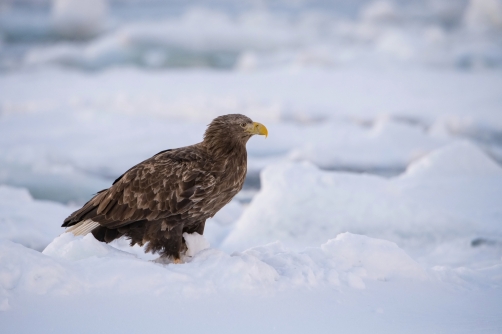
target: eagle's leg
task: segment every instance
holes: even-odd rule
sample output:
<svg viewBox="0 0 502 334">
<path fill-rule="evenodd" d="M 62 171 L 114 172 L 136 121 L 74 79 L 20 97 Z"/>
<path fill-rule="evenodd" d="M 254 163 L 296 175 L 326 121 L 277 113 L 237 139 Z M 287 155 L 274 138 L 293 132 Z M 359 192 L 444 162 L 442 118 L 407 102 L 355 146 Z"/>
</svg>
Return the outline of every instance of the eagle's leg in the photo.
<svg viewBox="0 0 502 334">
<path fill-rule="evenodd" d="M 182 251 L 186 248 L 183 241 L 183 224 L 179 224 L 173 227 L 169 232 L 164 234 L 163 239 L 162 251 L 160 253 L 162 258 L 166 258 L 170 259 L 174 263 L 182 263 L 181 256 Z"/>
<path fill-rule="evenodd" d="M 205 221 L 201 221 L 203 222 L 198 222 L 188 227 L 186 227 L 183 229 L 183 233 L 186 233 L 191 234 L 196 232 L 201 235 L 203 235 L 205 225 Z"/>
<path fill-rule="evenodd" d="M 196 232 L 201 235 L 203 235 L 204 230 L 205 226 L 205 221 L 202 222 L 198 225 L 196 230 L 193 232 Z"/>
</svg>

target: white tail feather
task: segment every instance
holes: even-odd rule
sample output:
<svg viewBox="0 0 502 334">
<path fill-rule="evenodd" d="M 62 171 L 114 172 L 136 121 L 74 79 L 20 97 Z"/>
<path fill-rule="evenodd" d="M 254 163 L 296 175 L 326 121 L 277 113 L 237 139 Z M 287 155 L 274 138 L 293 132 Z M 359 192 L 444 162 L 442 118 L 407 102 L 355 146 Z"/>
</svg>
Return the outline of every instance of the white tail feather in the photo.
<svg viewBox="0 0 502 334">
<path fill-rule="evenodd" d="M 82 221 L 68 228 L 65 232 L 66 233 L 70 232 L 74 234 L 76 236 L 85 235 L 89 233 L 97 227 L 101 225 L 98 223 L 89 219 L 86 220 Z"/>
</svg>

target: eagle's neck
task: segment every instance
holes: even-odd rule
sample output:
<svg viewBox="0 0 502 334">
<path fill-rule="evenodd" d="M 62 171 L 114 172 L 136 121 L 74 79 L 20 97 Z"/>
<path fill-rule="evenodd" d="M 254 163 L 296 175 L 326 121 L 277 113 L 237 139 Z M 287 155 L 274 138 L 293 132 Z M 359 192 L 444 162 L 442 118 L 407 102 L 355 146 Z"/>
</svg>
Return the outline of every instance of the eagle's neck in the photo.
<svg viewBox="0 0 502 334">
<path fill-rule="evenodd" d="M 215 161 L 225 160 L 232 159 L 242 160 L 246 161 L 247 159 L 246 141 L 236 140 L 229 138 L 219 138 L 216 140 L 207 140 L 207 137 L 201 144 L 203 145 L 210 156 L 212 156 Z"/>
<path fill-rule="evenodd" d="M 212 159 L 214 163 L 212 170 L 217 176 L 222 199 L 222 204 L 225 204 L 242 189 L 247 173 L 247 156 L 246 143 L 233 141 L 228 139 L 224 140 L 220 139 L 220 140 L 208 143 L 205 139 L 201 144 L 205 147 L 207 153 Z"/>
<path fill-rule="evenodd" d="M 225 160 L 230 158 L 237 159 L 247 159 L 246 144 L 250 137 L 251 136 L 237 136 L 227 132 L 224 128 L 214 127 L 210 126 L 205 133 L 203 142 L 201 143 L 206 149 L 209 154 L 216 160 Z"/>
</svg>

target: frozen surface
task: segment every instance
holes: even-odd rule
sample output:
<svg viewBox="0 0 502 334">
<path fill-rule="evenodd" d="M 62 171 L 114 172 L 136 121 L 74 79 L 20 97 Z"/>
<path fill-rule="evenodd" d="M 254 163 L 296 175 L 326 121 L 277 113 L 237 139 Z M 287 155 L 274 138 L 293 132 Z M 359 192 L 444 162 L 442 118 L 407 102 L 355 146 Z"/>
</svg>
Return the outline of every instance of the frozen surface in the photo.
<svg viewBox="0 0 502 334">
<path fill-rule="evenodd" d="M 378 116 L 394 116 L 406 121 L 433 121 L 439 118 L 462 121 L 491 123 L 493 127 L 502 126 L 502 117 L 499 112 L 502 77 L 499 71 L 457 71 L 450 69 L 436 71 L 429 69 L 364 68 L 357 67 L 325 69 L 313 68 L 297 69 L 277 68 L 249 73 L 211 70 L 162 71 L 152 72 L 129 68 L 113 69 L 96 73 L 87 73 L 59 68 L 45 67 L 38 69 L 10 72 L 0 77 L 2 115 L 24 113 L 59 111 L 99 111 L 105 115 L 110 114 L 152 116 L 181 120 L 207 122 L 219 114 L 240 111 L 262 121 L 285 121 L 314 122 L 337 117 L 349 117 L 363 121 L 371 120 Z"/>
<path fill-rule="evenodd" d="M 136 1 L 12 0 L 0 5 L 0 333 L 180 332 L 199 333 L 320 333 L 502 333 L 502 74 L 502 4 L 501 0 L 333 1 Z M 252 138 L 248 144 L 248 177 L 242 192 L 206 224 L 204 235 L 184 235 L 189 249 L 184 265 L 160 264 L 140 246 L 131 247 L 123 238 L 106 245 L 89 236 L 79 237 L 63 234 L 60 225 L 66 216 L 134 165 L 160 151 L 199 142 L 209 121 L 220 114 L 242 113 L 268 126 L 269 138 Z"/>
<path fill-rule="evenodd" d="M 64 261 L 59 263 L 68 266 L 67 260 L 75 263 L 74 269 L 93 272 L 83 275 L 79 274 L 74 276 L 88 277 L 90 281 L 80 286 L 96 287 L 112 286 L 119 268 L 132 272 L 138 272 L 124 281 L 125 287 L 136 280 L 145 282 L 146 291 L 162 291 L 167 294 L 208 294 L 223 291 L 269 290 L 313 287 L 321 285 L 346 286 L 358 289 L 365 289 L 364 280 L 396 280 L 400 279 L 427 280 L 427 275 L 421 267 L 393 243 L 346 233 L 316 248 L 308 249 L 303 252 L 291 252 L 278 243 L 252 248 L 243 252 L 230 255 L 219 250 L 207 248 L 207 244 L 200 247 L 191 261 L 180 266 L 172 265 L 165 266 L 143 261 L 95 240 L 92 235 L 76 238 L 69 234 L 64 234 L 55 240 L 44 250 L 43 254 Z M 195 244 L 204 244 L 204 238 L 187 235 L 185 237 L 192 252 L 196 249 Z M 61 286 L 43 284 L 44 292 L 60 293 Z M 114 267 L 100 274 L 93 268 L 96 264 L 100 267 L 110 266 Z M 16 284 L 21 291 L 35 287 Z M 135 270 L 135 266 L 141 266 L 142 270 Z M 119 285 L 113 288 L 122 289 Z M 124 261 L 129 264 L 119 264 Z"/>
<path fill-rule="evenodd" d="M 250 187 L 258 189 L 258 173 L 265 165 L 282 160 L 307 160 L 325 169 L 353 171 L 367 171 L 386 176 L 400 174 L 410 162 L 458 137 L 472 138 L 498 160 L 502 162 L 502 120 L 500 112 L 502 79 L 499 72 L 481 72 L 463 73 L 452 71 L 440 72 L 411 70 L 397 71 L 346 69 L 321 71 L 313 69 L 298 71 L 279 70 L 255 73 L 200 71 L 148 73 L 130 69 L 113 70 L 93 75 L 47 68 L 42 70 L 16 72 L 0 76 L 0 131 L 4 134 L 0 139 L 0 179 L 3 183 L 28 188 L 34 197 L 81 204 L 94 193 L 109 186 L 113 180 L 133 165 L 164 149 L 189 145 L 200 141 L 206 125 L 214 116 L 226 113 L 243 113 L 267 125 L 271 134 L 268 139 L 254 138 L 248 143 Z"/>
<path fill-rule="evenodd" d="M 119 65 L 125 65 L 149 68 L 184 67 L 210 67 L 250 71 L 280 66 L 297 67 L 334 67 L 359 65 L 412 66 L 471 69 L 500 67 L 502 63 L 502 48 L 497 37 L 502 29 L 502 6 L 499 0 L 435 1 L 350 1 L 311 1 L 293 4 L 289 3 L 290 10 L 280 10 L 280 7 L 288 7 L 288 2 L 263 1 L 262 5 L 251 3 L 232 4 L 226 1 L 218 2 L 213 6 L 204 1 L 197 6 L 198 1 L 191 2 L 177 15 L 168 14 L 149 20 L 124 18 L 118 19 L 108 16 L 106 2 L 101 0 L 86 1 L 56 0 L 50 16 L 41 14 L 32 25 L 22 22 L 32 18 L 24 14 L 15 19 L 22 11 L 11 10 L 11 15 L 0 15 L 0 28 L 9 38 L 9 42 L 28 37 L 32 40 L 56 39 L 58 43 L 38 43 L 22 54 L 19 61 L 3 62 L 6 68 L 55 64 L 87 70 L 99 70 Z M 353 7 L 349 16 L 347 10 L 333 11 L 333 7 Z M 151 10 L 159 10 L 162 6 L 156 5 Z M 231 7 L 242 7 L 234 11 Z M 297 9 L 306 6 L 302 12 Z"/>
<path fill-rule="evenodd" d="M 0 185 L 0 238 L 7 239 L 22 244 L 27 247 L 41 251 L 57 236 L 65 230 L 60 227 L 62 222 L 75 208 L 68 207 L 54 202 L 42 201 L 34 200 L 27 190 Z"/>
<path fill-rule="evenodd" d="M 107 0 L 90 0 L 86 1 L 70 0 L 53 0 L 52 15 L 52 26 L 56 33 L 67 38 L 83 38 L 92 37 L 104 30 L 106 22 Z"/>
<path fill-rule="evenodd" d="M 321 245 L 298 252 L 289 250 L 279 243 L 252 248 L 240 253 L 228 254 L 216 249 L 206 249 L 196 254 L 191 262 L 180 265 L 162 265 L 142 260 L 97 241 L 92 236 L 80 237 L 64 234 L 48 246 L 42 254 L 5 240 L 0 243 L 0 285 L 2 328 L 19 332 L 31 332 L 44 318 L 54 330 L 63 331 L 78 318 L 75 313 L 95 316 L 107 308 L 107 318 L 114 323 L 100 323 L 100 329 L 116 330 L 125 326 L 137 327 L 137 317 L 117 317 L 141 309 L 145 314 L 140 321 L 146 321 L 161 308 L 168 319 L 176 314 L 169 322 L 171 328 L 185 327 L 194 330 L 194 322 L 187 319 L 186 306 L 192 314 L 200 314 L 198 324 L 207 323 L 204 330 L 230 332 L 233 326 L 258 317 L 268 325 L 259 322 L 248 328 L 249 332 L 262 327 L 265 332 L 289 328 L 294 332 L 305 327 L 290 328 L 298 320 L 292 319 L 286 321 L 287 315 L 307 312 L 301 318 L 310 322 L 317 318 L 310 326 L 319 326 L 319 332 L 330 332 L 333 325 L 345 329 L 370 329 L 374 331 L 396 330 L 411 320 L 418 321 L 419 326 L 410 332 L 421 332 L 423 327 L 450 331 L 479 329 L 480 308 L 467 301 L 483 300 L 484 332 L 500 329 L 496 300 L 501 294 L 496 288 L 489 296 L 465 281 L 461 281 L 462 290 L 452 289 L 459 280 L 457 273 L 441 276 L 423 268 L 394 243 L 345 232 Z M 46 312 L 48 306 L 66 321 L 56 321 L 55 315 Z M 35 317 L 29 322 L 21 322 L 21 304 L 25 316 Z M 145 326 L 154 328 L 160 323 L 152 318 Z M 314 305 L 322 308 L 314 316 L 308 310 Z M 37 310 L 37 306 L 44 299 L 46 307 Z M 415 301 L 411 304 L 403 298 L 402 293 Z M 464 317 L 461 324 L 454 320 L 459 316 Z M 86 324 L 85 329 L 93 328 L 94 324 Z M 388 321 L 397 316 L 397 321 Z M 364 307 L 358 306 L 363 301 Z"/>
<path fill-rule="evenodd" d="M 288 315 L 304 313 L 300 318 L 318 325 L 320 332 L 330 332 L 333 325 L 348 330 L 398 331 L 417 320 L 417 334 L 425 328 L 457 333 L 459 329 L 495 333 L 500 329 L 500 279 L 502 272 L 502 234 L 498 201 L 502 187 L 502 169 L 475 145 L 459 140 L 412 163 L 403 175 L 389 179 L 368 175 L 321 171 L 309 163 L 281 163 L 266 168 L 262 174 L 262 188 L 234 225 L 243 208 L 236 200 L 206 225 L 212 245 L 201 235 L 184 235 L 190 251 L 182 265 L 151 263 L 139 247 L 131 248 L 121 241 L 108 245 L 96 241 L 92 235 L 77 237 L 66 233 L 56 238 L 40 253 L 5 239 L 0 240 L 0 303 L 3 329 L 29 333 L 44 318 L 55 331 L 66 331 L 75 317 L 66 310 L 97 316 L 106 308 L 108 319 L 118 319 L 119 315 L 138 312 L 139 302 L 147 320 L 161 308 L 178 315 L 169 321 L 171 328 L 192 328 L 186 308 L 207 324 L 204 329 L 231 332 L 232 326 L 217 324 L 216 319 L 237 325 L 257 316 L 273 326 L 262 328 L 265 332 L 289 328 L 294 333 L 304 325 L 291 326 L 296 320 L 286 321 Z M 58 204 L 33 200 L 26 191 L 3 186 L 2 190 L 11 200 L 10 206 L 39 205 L 31 211 L 61 211 L 66 215 L 69 209 Z M 35 307 L 42 302 L 69 321 L 56 321 L 56 317 Z M 305 305 L 325 305 L 331 312 L 316 311 L 314 316 Z M 134 316 L 113 326 L 114 330 L 126 324 L 135 328 Z M 18 322 L 26 314 L 34 318 L 32 322 Z M 158 321 L 151 320 L 146 328 L 158 326 Z M 33 226 L 19 225 L 19 229 L 31 230 Z M 220 311 L 208 310 L 202 305 L 210 305 Z M 248 311 L 234 313 L 233 307 Z M 220 247 L 221 239 L 229 233 Z M 233 247 L 239 252 L 229 252 Z M 250 329 L 262 327 L 255 324 Z"/>
<path fill-rule="evenodd" d="M 484 252 L 487 257 L 482 260 L 498 264 L 501 256 L 502 228 L 500 222 L 502 211 L 499 201 L 502 195 L 502 168 L 470 142 L 460 141 L 429 154 L 412 164 L 403 175 L 389 179 L 369 175 L 323 172 L 309 163 L 295 164 L 290 163 L 271 166 L 262 172 L 262 189 L 255 197 L 222 245 L 224 249 L 231 250 L 243 249 L 252 245 L 280 240 L 290 247 L 301 247 L 312 246 L 346 231 L 392 240 L 418 257 L 436 261 L 441 260 L 443 264 L 470 265 L 475 253 Z M 446 243 L 459 248 L 458 257 L 439 253 Z M 480 244 L 489 243 L 494 247 L 476 249 L 476 239 Z"/>
</svg>

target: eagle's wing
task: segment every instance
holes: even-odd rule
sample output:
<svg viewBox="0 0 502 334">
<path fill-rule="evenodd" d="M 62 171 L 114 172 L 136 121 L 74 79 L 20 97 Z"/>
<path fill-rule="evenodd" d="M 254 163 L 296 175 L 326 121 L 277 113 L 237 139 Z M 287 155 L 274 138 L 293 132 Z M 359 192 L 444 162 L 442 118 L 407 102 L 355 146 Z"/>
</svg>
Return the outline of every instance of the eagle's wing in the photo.
<svg viewBox="0 0 502 334">
<path fill-rule="evenodd" d="M 110 188 L 100 192 L 81 208 L 68 217 L 64 222 L 63 227 L 71 226 L 85 220 L 90 219 L 108 228 L 117 228 L 137 221 L 156 220 L 178 215 L 186 215 L 194 207 L 193 213 L 204 214 L 200 202 L 211 194 L 215 186 L 215 178 L 212 168 L 212 162 L 199 150 L 192 146 L 183 148 L 164 151 L 133 167 L 116 180 Z"/>
</svg>

